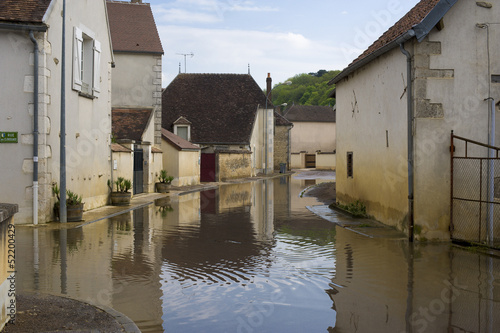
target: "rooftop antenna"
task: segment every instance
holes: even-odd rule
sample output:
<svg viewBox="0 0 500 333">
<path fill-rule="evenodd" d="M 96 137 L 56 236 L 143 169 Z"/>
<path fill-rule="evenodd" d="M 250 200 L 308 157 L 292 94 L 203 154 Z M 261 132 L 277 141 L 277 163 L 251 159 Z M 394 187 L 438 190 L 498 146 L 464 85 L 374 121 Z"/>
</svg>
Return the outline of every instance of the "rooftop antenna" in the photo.
<svg viewBox="0 0 500 333">
<path fill-rule="evenodd" d="M 251 74 L 250 71 L 250 65 L 248 62 L 248 74 L 250 75 Z"/>
<path fill-rule="evenodd" d="M 194 58 L 194 53 L 192 52 L 188 53 L 177 53 L 175 54 L 184 56 L 185 68 L 185 72 L 184 72 L 185 74 L 187 70 L 186 63 L 186 57 L 189 56 L 192 58 L 193 56 Z"/>
<path fill-rule="evenodd" d="M 181 72 L 181 64 L 179 61 L 179 75 Z"/>
</svg>

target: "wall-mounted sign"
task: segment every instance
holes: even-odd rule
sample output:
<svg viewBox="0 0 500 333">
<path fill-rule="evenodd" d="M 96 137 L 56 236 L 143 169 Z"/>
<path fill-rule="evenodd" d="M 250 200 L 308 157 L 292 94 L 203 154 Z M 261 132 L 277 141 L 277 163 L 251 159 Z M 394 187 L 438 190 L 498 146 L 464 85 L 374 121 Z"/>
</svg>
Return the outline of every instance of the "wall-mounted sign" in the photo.
<svg viewBox="0 0 500 333">
<path fill-rule="evenodd" d="M 0 132 L 0 143 L 18 143 L 18 132 Z"/>
</svg>

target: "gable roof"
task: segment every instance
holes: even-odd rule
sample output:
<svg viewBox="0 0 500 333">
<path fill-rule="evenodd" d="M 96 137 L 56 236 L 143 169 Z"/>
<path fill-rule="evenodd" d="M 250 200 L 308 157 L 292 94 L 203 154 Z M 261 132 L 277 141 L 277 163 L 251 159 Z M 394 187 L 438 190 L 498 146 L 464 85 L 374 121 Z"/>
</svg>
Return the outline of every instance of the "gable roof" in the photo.
<svg viewBox="0 0 500 333">
<path fill-rule="evenodd" d="M 200 150 L 201 148 L 197 146 L 186 140 L 163 128 L 161 129 L 162 137 L 162 138 L 168 142 L 178 150 L 180 151 L 183 150 Z"/>
<path fill-rule="evenodd" d="M 150 53 L 163 54 L 163 50 L 150 5 L 147 3 L 134 3 L 122 1 L 114 1 L 106 0 L 112 42 L 114 52 Z"/>
<path fill-rule="evenodd" d="M 334 108 L 326 106 L 300 105 L 294 105 L 286 111 L 284 117 L 288 120 L 292 122 L 336 122 Z"/>
<path fill-rule="evenodd" d="M 142 137 L 152 114 L 152 109 L 112 109 L 112 132 L 115 139 L 128 139 L 138 141 L 142 141 Z"/>
<path fill-rule="evenodd" d="M 419 42 L 422 41 L 458 0 L 421 0 L 407 13 L 372 44 L 357 58 L 346 68 L 328 83 L 332 84 L 336 83 L 357 69 L 363 66 L 379 56 L 398 46 L 411 38 L 416 37 Z"/>
<path fill-rule="evenodd" d="M 179 74 L 162 93 L 162 127 L 173 132 L 173 124 L 181 115 L 191 122 L 191 142 L 205 144 L 249 144 L 258 107 L 264 108 L 266 101 L 266 96 L 252 77 L 247 74 Z"/>
<path fill-rule="evenodd" d="M 0 22 L 6 22 L 14 24 L 43 24 L 43 19 L 52 0 L 0 0 Z"/>
</svg>

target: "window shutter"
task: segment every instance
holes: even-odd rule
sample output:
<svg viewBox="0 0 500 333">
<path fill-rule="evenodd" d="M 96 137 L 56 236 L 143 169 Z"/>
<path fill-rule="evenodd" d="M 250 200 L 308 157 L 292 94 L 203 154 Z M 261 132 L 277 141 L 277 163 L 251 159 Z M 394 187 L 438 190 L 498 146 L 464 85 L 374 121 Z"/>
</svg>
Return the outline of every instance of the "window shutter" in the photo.
<svg viewBox="0 0 500 333">
<path fill-rule="evenodd" d="M 94 46 L 93 50 L 94 54 L 93 65 L 93 95 L 98 98 L 100 91 L 100 67 L 101 49 L 101 45 L 100 41 L 94 40 Z"/>
<path fill-rule="evenodd" d="M 74 37 L 73 60 L 73 89 L 81 91 L 82 86 L 81 73 L 82 54 L 83 40 L 82 30 L 76 27 L 74 29 Z"/>
</svg>

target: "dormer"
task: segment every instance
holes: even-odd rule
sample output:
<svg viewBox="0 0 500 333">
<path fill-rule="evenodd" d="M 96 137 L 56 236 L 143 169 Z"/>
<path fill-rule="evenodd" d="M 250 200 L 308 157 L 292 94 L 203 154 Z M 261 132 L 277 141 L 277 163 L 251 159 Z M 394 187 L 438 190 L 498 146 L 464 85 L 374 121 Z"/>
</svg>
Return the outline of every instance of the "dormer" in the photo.
<svg viewBox="0 0 500 333">
<path fill-rule="evenodd" d="M 191 122 L 186 119 L 185 117 L 181 116 L 173 123 L 173 126 L 174 134 L 188 141 L 191 141 Z"/>
</svg>

